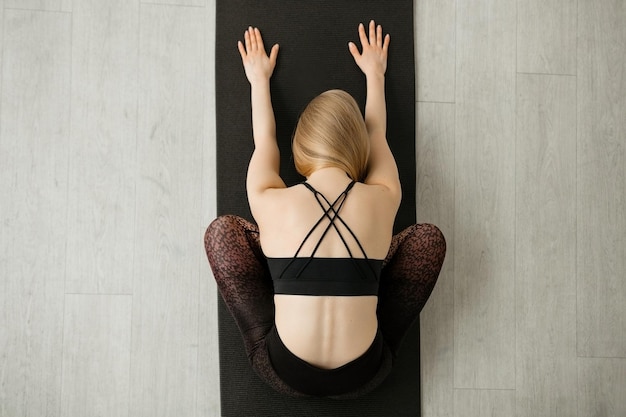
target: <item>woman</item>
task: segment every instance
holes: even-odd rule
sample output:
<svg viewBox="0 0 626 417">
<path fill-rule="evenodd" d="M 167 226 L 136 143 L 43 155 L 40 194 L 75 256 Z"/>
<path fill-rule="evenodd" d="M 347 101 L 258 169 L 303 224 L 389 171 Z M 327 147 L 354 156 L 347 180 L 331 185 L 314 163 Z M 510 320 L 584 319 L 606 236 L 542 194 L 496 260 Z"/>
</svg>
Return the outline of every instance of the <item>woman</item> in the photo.
<svg viewBox="0 0 626 417">
<path fill-rule="evenodd" d="M 436 282 L 445 254 L 445 239 L 434 225 L 413 225 L 392 238 L 392 227 L 402 197 L 397 167 L 386 140 L 386 112 L 384 82 L 390 38 L 371 20 L 368 35 L 362 23 L 358 28 L 362 52 L 350 41 L 348 49 L 367 79 L 367 98 L 364 119 L 353 97 L 342 91 L 332 90 L 317 96 L 302 113 L 294 134 L 292 147 L 296 169 L 307 181 L 288 188 L 279 175 L 279 157 L 270 92 L 270 78 L 275 67 L 279 47 L 275 44 L 267 56 L 259 29 L 249 27 L 238 47 L 251 89 L 253 135 L 255 147 L 247 174 L 247 190 L 250 207 L 258 227 L 236 216 L 221 216 L 210 225 L 205 236 L 205 248 L 220 292 L 241 331 L 251 365 L 260 377 L 279 392 L 294 396 L 325 396 L 337 398 L 351 398 L 373 390 L 388 374 L 406 331 L 418 316 Z"/>
</svg>

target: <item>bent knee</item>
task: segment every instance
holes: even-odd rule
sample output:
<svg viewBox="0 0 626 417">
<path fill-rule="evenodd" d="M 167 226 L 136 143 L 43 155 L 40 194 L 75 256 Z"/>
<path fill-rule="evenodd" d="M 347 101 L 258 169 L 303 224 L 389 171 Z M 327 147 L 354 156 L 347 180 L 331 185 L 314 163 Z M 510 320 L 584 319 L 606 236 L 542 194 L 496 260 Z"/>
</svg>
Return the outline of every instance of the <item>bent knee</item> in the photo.
<svg viewBox="0 0 626 417">
<path fill-rule="evenodd" d="M 223 243 L 227 241 L 229 235 L 232 235 L 233 231 L 234 231 L 241 227 L 236 216 L 232 215 L 224 215 L 218 217 L 211 222 L 207 228 L 204 235 L 204 240 L 205 250 L 208 256 L 222 246 Z"/>
<path fill-rule="evenodd" d="M 438 248 L 442 255 L 445 255 L 447 246 L 445 237 L 443 233 L 436 225 L 428 223 L 416 224 L 415 234 L 419 236 L 421 240 L 426 242 L 430 246 Z"/>
<path fill-rule="evenodd" d="M 218 217 L 211 222 L 207 228 L 205 232 L 205 243 L 215 239 L 219 239 L 221 235 L 222 236 L 227 232 L 236 228 L 240 227 L 238 216 L 232 215 L 223 215 Z"/>
<path fill-rule="evenodd" d="M 416 225 L 417 230 L 422 233 L 429 236 L 434 240 L 442 242 L 445 244 L 445 237 L 443 233 L 439 228 L 439 227 L 433 224 L 429 223 L 422 223 Z"/>
</svg>

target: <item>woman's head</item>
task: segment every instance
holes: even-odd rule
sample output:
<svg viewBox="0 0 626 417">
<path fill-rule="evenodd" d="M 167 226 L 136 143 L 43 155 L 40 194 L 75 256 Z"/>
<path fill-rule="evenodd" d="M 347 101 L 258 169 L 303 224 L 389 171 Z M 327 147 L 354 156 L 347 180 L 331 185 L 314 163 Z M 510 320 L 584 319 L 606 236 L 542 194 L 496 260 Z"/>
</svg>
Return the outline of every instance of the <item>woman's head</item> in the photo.
<svg viewBox="0 0 626 417">
<path fill-rule="evenodd" d="M 363 117 L 357 104 L 353 97 L 344 91 L 340 90 L 330 90 L 319 95 L 310 102 L 300 116 L 293 138 L 292 148 L 296 169 L 302 175 L 307 177 L 315 171 L 322 168 L 333 167 L 343 169 L 354 181 L 361 181 L 365 178 L 370 150 L 370 143 Z"/>
</svg>

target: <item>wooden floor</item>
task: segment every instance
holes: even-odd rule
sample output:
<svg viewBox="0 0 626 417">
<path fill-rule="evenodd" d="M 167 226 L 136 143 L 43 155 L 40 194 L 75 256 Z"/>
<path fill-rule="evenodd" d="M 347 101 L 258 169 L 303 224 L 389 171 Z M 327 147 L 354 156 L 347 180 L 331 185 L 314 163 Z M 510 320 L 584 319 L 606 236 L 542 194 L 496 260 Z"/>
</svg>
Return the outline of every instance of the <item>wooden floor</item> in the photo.
<svg viewBox="0 0 626 417">
<path fill-rule="evenodd" d="M 218 416 L 219 410 L 216 292 L 203 251 L 202 234 L 215 213 L 214 31 L 216 10 L 212 0 L 164 0 L 159 4 L 126 0 L 0 0 L 0 416 Z M 424 416 L 626 416 L 626 35 L 626 1 L 620 0 L 416 0 L 418 220 L 438 224 L 448 239 L 448 254 L 440 280 L 422 315 L 422 391 Z"/>
</svg>

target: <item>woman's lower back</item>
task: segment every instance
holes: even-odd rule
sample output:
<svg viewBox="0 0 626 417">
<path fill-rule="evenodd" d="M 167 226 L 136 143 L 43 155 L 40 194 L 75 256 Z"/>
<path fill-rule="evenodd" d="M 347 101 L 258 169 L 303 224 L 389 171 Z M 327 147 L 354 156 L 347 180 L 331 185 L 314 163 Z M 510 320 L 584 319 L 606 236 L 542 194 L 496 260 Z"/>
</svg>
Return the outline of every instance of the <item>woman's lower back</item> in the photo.
<svg viewBox="0 0 626 417">
<path fill-rule="evenodd" d="M 277 294 L 274 298 L 275 304 L 275 320 L 278 333 L 285 346 L 296 356 L 314 366 L 325 369 L 335 369 L 357 358 L 367 351 L 375 337 L 378 327 L 376 312 L 377 296 L 310 296 Z"/>
</svg>

